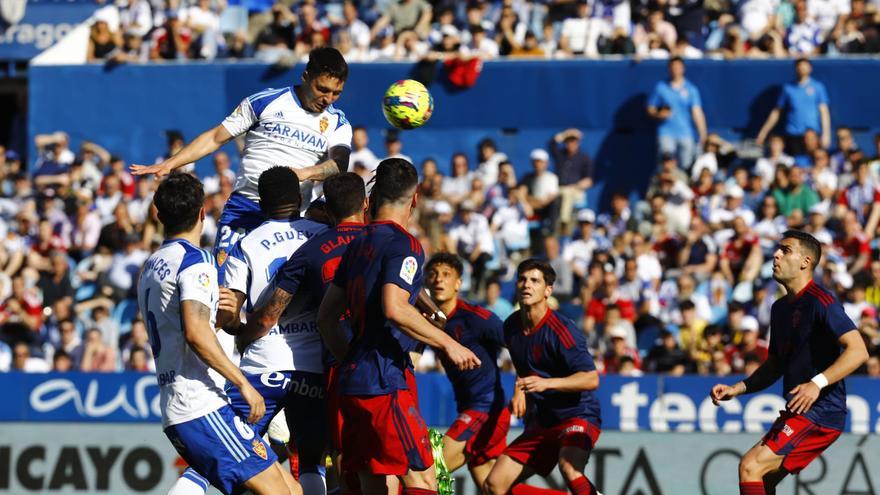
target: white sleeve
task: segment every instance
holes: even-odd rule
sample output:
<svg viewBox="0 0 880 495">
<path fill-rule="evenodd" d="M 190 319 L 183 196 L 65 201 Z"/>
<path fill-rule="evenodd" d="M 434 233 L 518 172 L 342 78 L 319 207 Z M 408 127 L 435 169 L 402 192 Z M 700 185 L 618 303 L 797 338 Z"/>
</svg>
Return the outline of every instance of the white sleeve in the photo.
<svg viewBox="0 0 880 495">
<path fill-rule="evenodd" d="M 249 265 L 242 255 L 241 251 L 235 247 L 229 254 L 226 260 L 224 268 L 224 283 L 225 287 L 242 293 L 247 295 L 248 291 Z"/>
<path fill-rule="evenodd" d="M 193 300 L 201 303 L 209 307 L 213 307 L 214 301 L 214 295 L 217 289 L 217 285 L 218 281 L 216 268 L 211 264 L 203 262 L 188 267 L 178 275 L 178 283 L 180 294 L 180 301 L 189 300 Z"/>
<path fill-rule="evenodd" d="M 225 118 L 222 124 L 231 135 L 236 136 L 242 135 L 249 130 L 252 126 L 258 122 L 258 117 L 254 112 L 248 98 L 245 98 L 231 114 Z"/>
<path fill-rule="evenodd" d="M 343 146 L 351 148 L 351 144 L 353 131 L 351 125 L 344 117 L 340 115 L 341 122 L 337 128 L 332 134 L 329 139 L 328 148 L 331 148 L 335 146 Z"/>
</svg>

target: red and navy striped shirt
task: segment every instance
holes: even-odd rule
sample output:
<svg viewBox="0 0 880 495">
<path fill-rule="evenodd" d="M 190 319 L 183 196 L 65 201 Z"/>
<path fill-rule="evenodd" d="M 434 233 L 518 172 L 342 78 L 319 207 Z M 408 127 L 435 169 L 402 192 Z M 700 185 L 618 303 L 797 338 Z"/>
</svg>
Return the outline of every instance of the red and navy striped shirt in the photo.
<svg viewBox="0 0 880 495">
<path fill-rule="evenodd" d="M 585 338 L 574 322 L 549 308 L 547 313 L 533 329 L 524 329 L 521 309 L 515 312 L 504 322 L 504 337 L 518 376 L 538 376 L 546 378 L 564 378 L 577 372 L 597 370 L 587 347 Z M 547 391 L 540 393 L 531 393 L 526 396 L 529 410 L 542 427 L 552 427 L 564 420 L 577 417 L 586 419 L 597 426 L 601 425 L 600 403 L 592 391 L 574 392 Z M 527 421 L 532 422 L 531 416 Z"/>
<path fill-rule="evenodd" d="M 793 397 L 789 392 L 796 386 L 810 381 L 815 375 L 824 371 L 838 358 L 842 351 L 839 339 L 845 333 L 856 330 L 856 326 L 845 313 L 842 306 L 830 291 L 817 285 L 811 280 L 804 289 L 790 299 L 786 296 L 777 300 L 772 306 L 769 351 L 779 362 L 783 371 L 783 393 L 787 402 Z M 846 404 L 846 389 L 844 381 L 839 381 L 823 389 L 816 401 L 805 415 L 807 419 L 819 425 L 838 430 L 844 430 L 847 411 Z"/>
</svg>

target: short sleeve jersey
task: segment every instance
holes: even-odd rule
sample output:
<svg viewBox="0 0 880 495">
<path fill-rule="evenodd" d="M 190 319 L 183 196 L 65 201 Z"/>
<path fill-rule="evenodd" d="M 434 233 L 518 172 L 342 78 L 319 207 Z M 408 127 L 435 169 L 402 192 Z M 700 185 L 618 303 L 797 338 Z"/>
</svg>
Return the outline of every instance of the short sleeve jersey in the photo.
<svg viewBox="0 0 880 495">
<path fill-rule="evenodd" d="M 284 165 L 299 169 L 315 165 L 325 159 L 329 149 L 335 146 L 351 147 L 352 129 L 343 112 L 330 105 L 323 112 L 313 113 L 302 108 L 293 87 L 275 89 L 270 88 L 245 98 L 221 124 L 234 136 L 246 135 L 241 167 L 234 185 L 234 191 L 255 202 L 259 202 L 258 185 L 259 175 L 273 166 Z M 304 183 L 303 194 L 307 201 L 311 199 L 310 185 Z"/>
<path fill-rule="evenodd" d="M 566 377 L 578 372 L 588 372 L 597 370 L 588 349 L 583 334 L 571 320 L 549 308 L 546 314 L 533 329 L 524 328 L 521 310 L 514 312 L 504 323 L 504 338 L 518 377 L 539 376 L 545 378 L 557 378 Z M 528 421 L 538 421 L 542 427 L 552 427 L 569 418 L 583 418 L 601 427 L 600 403 L 592 391 L 574 392 L 546 391 L 527 395 L 527 404 L 533 416 Z"/>
<path fill-rule="evenodd" d="M 156 372 L 160 388 L 160 399 L 163 428 L 182 423 L 201 417 L 227 404 L 226 395 L 209 374 L 209 368 L 186 342 L 182 320 L 181 305 L 183 301 L 191 300 L 205 305 L 210 311 L 210 326 L 214 326 L 219 296 L 217 273 L 212 255 L 183 239 L 171 239 L 165 241 L 160 248 L 147 259 L 138 283 L 138 304 L 146 324 L 151 346 L 156 363 Z"/>
<path fill-rule="evenodd" d="M 344 254 L 333 283 L 345 290 L 352 329 L 354 335 L 349 354 L 340 368 L 340 391 L 346 395 L 383 395 L 408 388 L 405 379 L 405 369 L 412 366 L 408 353 L 412 341 L 384 316 L 382 294 L 385 284 L 395 284 L 409 293 L 409 303 L 414 305 L 423 281 L 424 252 L 419 242 L 402 227 L 392 221 L 380 221 L 368 224 L 364 234 L 353 240 Z"/>
<path fill-rule="evenodd" d="M 783 371 L 783 384 L 784 396 L 787 401 L 793 397 L 788 392 L 798 385 L 808 382 L 817 374 L 828 368 L 842 352 L 838 338 L 857 327 L 845 313 L 843 307 L 829 291 L 811 281 L 803 290 L 790 300 L 786 297 L 778 299 L 772 306 L 771 317 L 770 354 L 778 360 Z M 810 420 L 819 425 L 838 430 L 843 430 L 847 413 L 845 381 L 839 381 L 823 389 L 815 403 L 805 415 Z"/>
<path fill-rule="evenodd" d="M 246 295 L 245 311 L 249 312 L 268 303 L 269 299 L 274 292 L 276 274 L 283 265 L 310 240 L 326 230 L 327 226 L 309 219 L 298 218 L 294 220 L 268 220 L 242 238 L 230 252 L 226 264 L 225 285 L 230 288 Z M 243 353 L 240 366 L 244 372 L 252 374 L 274 371 L 296 370 L 317 373 L 323 372 L 321 339 L 317 329 L 316 318 L 317 307 L 313 307 L 311 314 L 294 314 L 286 311 L 268 334 L 250 344 Z"/>
<path fill-rule="evenodd" d="M 648 100 L 648 105 L 657 108 L 669 108 L 671 112 L 670 116 L 658 124 L 658 135 L 679 138 L 696 138 L 696 130 L 694 126 L 691 112 L 694 107 L 702 107 L 700 93 L 697 87 L 689 81 L 685 80 L 682 86 L 678 88 L 674 87 L 667 81 L 658 82 Z"/>
<path fill-rule="evenodd" d="M 829 101 L 827 91 L 823 83 L 810 78 L 805 84 L 791 83 L 784 86 L 775 107 L 782 109 L 786 114 L 785 134 L 797 136 L 802 135 L 809 129 L 821 133 L 821 123 L 819 105 L 828 105 Z"/>
<path fill-rule="evenodd" d="M 501 385 L 500 372 L 497 363 L 499 353 L 504 344 L 503 323 L 498 317 L 485 308 L 472 305 L 463 300 L 459 299 L 455 308 L 447 317 L 445 332 L 476 355 L 481 360 L 481 367 L 471 370 L 461 371 L 444 357 L 443 360 L 444 368 L 453 388 L 459 413 L 469 409 L 485 412 L 503 407 L 505 403 L 504 391 Z"/>
</svg>

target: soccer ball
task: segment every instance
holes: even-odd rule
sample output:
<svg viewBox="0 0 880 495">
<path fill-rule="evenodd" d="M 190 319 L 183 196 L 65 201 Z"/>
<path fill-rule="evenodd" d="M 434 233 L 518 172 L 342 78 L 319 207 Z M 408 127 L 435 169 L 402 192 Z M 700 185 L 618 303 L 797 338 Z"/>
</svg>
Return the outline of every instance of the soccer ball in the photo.
<svg viewBox="0 0 880 495">
<path fill-rule="evenodd" d="M 433 111 L 433 97 L 423 84 L 414 80 L 408 79 L 398 81 L 392 84 L 385 93 L 383 100 L 383 112 L 387 121 L 393 126 L 400 129 L 414 129 L 422 126 L 428 121 Z"/>
</svg>

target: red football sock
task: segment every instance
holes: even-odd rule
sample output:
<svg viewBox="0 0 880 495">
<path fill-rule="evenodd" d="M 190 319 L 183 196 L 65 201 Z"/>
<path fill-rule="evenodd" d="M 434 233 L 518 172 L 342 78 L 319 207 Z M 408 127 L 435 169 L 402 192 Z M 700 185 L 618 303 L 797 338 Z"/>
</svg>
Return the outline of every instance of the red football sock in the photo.
<svg viewBox="0 0 880 495">
<path fill-rule="evenodd" d="M 521 483 L 512 487 L 510 491 L 511 495 L 569 495 L 564 491 L 537 487 Z"/>
<path fill-rule="evenodd" d="M 403 495 L 437 495 L 436 491 L 432 490 L 417 488 L 403 488 Z"/>
<path fill-rule="evenodd" d="M 298 452 L 292 439 L 288 444 L 288 451 L 289 469 L 292 476 L 298 481 L 299 479 L 299 461 Z"/>
<path fill-rule="evenodd" d="M 567 485 L 572 495 L 597 495 L 597 490 L 585 476 L 582 476 L 568 482 Z"/>
<path fill-rule="evenodd" d="M 765 495 L 764 484 L 761 480 L 756 482 L 743 482 L 739 483 L 739 487 L 740 495 Z"/>
</svg>

